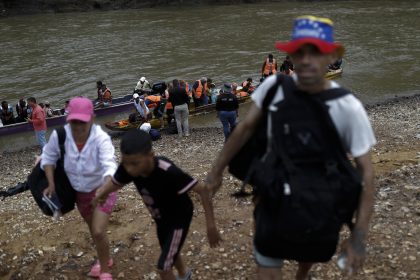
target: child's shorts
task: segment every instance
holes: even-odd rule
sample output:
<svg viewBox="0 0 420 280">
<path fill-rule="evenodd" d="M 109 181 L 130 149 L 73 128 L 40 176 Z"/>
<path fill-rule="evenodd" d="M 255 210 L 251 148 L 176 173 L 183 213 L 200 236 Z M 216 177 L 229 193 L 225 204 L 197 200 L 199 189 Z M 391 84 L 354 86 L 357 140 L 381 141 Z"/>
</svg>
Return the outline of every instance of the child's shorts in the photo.
<svg viewBox="0 0 420 280">
<path fill-rule="evenodd" d="M 159 258 L 157 266 L 159 270 L 166 271 L 171 269 L 182 247 L 188 233 L 190 223 L 186 223 L 185 225 L 179 226 L 167 225 L 163 225 L 157 224 L 157 233 L 161 249 L 161 254 Z"/>
<path fill-rule="evenodd" d="M 76 199 L 76 204 L 79 211 L 82 217 L 85 219 L 92 215 L 93 213 L 93 208 L 91 204 L 92 201 L 95 196 L 96 190 L 96 189 L 88 193 L 77 192 Z M 97 209 L 109 215 L 112 211 L 117 199 L 117 194 L 118 193 L 114 192 L 109 194 L 107 199 L 103 205 L 97 205 Z"/>
</svg>

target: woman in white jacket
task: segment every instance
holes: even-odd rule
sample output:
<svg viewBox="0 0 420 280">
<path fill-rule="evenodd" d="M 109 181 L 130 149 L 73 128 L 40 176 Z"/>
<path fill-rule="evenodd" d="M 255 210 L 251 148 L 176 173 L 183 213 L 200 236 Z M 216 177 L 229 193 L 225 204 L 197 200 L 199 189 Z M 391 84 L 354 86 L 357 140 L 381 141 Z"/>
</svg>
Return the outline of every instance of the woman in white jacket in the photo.
<svg viewBox="0 0 420 280">
<path fill-rule="evenodd" d="M 67 117 L 68 124 L 65 125 L 66 137 L 65 144 L 64 169 L 72 186 L 77 191 L 76 205 L 81 215 L 88 225 L 91 235 L 96 246 L 98 260 L 89 272 L 88 276 L 94 277 L 104 280 L 112 280 L 112 276 L 109 272 L 112 265 L 112 261 L 109 251 L 109 242 L 107 236 L 106 230 L 108 223 L 109 217 L 116 202 L 117 197 L 116 193 L 111 194 L 105 203 L 93 209 L 91 205 L 91 202 L 95 195 L 96 189 L 102 185 L 113 176 L 116 170 L 117 166 L 115 159 L 115 151 L 110 138 L 101 128 L 100 126 L 93 123 L 93 104 L 89 99 L 82 97 L 76 97 L 71 100 L 68 107 L 69 113 Z M 54 177 L 54 172 L 55 164 L 60 156 L 60 151 L 57 133 L 54 131 L 43 151 L 41 159 L 41 166 L 45 171 L 48 181 L 48 186 L 43 193 L 50 196 L 55 192 Z"/>
</svg>

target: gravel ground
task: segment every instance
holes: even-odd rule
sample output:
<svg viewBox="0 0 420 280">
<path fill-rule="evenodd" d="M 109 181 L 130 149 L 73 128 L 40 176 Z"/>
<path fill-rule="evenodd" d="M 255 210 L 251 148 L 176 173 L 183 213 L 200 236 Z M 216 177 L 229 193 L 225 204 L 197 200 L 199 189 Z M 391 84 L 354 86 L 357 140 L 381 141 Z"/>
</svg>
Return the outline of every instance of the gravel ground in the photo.
<svg viewBox="0 0 420 280">
<path fill-rule="evenodd" d="M 373 151 L 373 161 L 376 169 L 377 197 L 368 243 L 368 257 L 364 268 L 352 279 L 420 279 L 420 218 L 420 96 L 392 100 L 385 103 L 367 107 L 378 141 Z M 78 212 L 74 211 L 58 221 L 42 216 L 28 192 L 0 201 L 0 279 L 87 279 L 86 275 L 95 256 L 88 229 L 79 216 Z M 215 209 L 218 226 L 224 240 L 220 248 L 210 249 L 207 244 L 203 211 L 197 197 L 193 197 L 196 209 L 189 235 L 183 249 L 183 255 L 194 273 L 194 279 L 255 279 L 255 266 L 252 255 L 252 204 L 249 198 L 239 199 L 232 198 L 230 194 L 239 187 L 239 182 L 226 173 L 222 190 L 215 197 Z M 135 188 L 130 185 L 122 190 L 115 210 L 112 215 L 108 232 L 111 243 L 111 251 L 116 264 L 112 271 L 115 279 L 159 279 L 154 270 L 159 251 L 154 225 Z M 220 128 L 194 129 L 190 137 L 180 140 L 174 135 L 163 135 L 162 139 L 153 144 L 157 154 L 167 156 L 195 177 L 203 179 L 223 144 L 223 134 Z M 36 148 L 0 155 L 1 190 L 14 185 L 25 178 L 30 171 Z M 329 264 L 315 265 L 314 272 L 315 279 L 345 279 L 332 260 Z M 284 279 L 292 279 L 296 268 L 294 263 L 286 262 L 284 269 Z M 113 139 L 115 146 L 119 146 L 119 139 Z"/>
</svg>

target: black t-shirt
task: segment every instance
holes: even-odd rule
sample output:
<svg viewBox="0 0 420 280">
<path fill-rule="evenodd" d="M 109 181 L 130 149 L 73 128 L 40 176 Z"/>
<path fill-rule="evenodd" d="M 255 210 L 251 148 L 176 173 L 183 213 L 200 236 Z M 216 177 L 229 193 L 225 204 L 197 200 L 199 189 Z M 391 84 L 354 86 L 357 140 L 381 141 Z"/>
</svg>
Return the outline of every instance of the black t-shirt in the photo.
<svg viewBox="0 0 420 280">
<path fill-rule="evenodd" d="M 187 193 L 198 181 L 184 172 L 168 159 L 163 157 L 155 157 L 155 167 L 152 173 L 147 177 L 133 177 L 129 175 L 121 164 L 119 166 L 113 178 L 114 183 L 122 186 L 133 181 L 144 201 L 152 216 L 157 223 L 162 223 L 176 225 L 182 225 L 189 221 L 192 214 L 193 206 L 192 202 Z"/>
<path fill-rule="evenodd" d="M 218 96 L 216 103 L 216 110 L 219 111 L 234 111 L 238 109 L 239 105 L 238 106 L 238 101 L 235 95 L 231 93 L 223 93 Z"/>
<path fill-rule="evenodd" d="M 189 97 L 185 89 L 186 88 L 177 87 L 172 89 L 169 92 L 169 97 L 168 101 L 172 103 L 173 106 L 177 106 L 190 103 L 189 102 Z"/>
</svg>

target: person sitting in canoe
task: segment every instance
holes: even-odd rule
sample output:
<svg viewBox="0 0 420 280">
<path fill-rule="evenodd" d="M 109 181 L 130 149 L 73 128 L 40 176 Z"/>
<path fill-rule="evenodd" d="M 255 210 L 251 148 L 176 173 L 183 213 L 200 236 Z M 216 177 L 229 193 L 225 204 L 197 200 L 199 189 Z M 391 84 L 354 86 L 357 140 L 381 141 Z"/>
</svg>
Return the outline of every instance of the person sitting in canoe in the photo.
<svg viewBox="0 0 420 280">
<path fill-rule="evenodd" d="M 247 92 L 249 94 L 251 94 L 255 89 L 255 88 L 252 84 L 253 81 L 251 77 L 248 77 L 246 81 L 242 82 L 242 91 Z"/>
<path fill-rule="evenodd" d="M 13 115 L 13 110 L 12 106 L 9 105 L 7 101 L 2 101 L 1 104 L 0 113 L 0 117 L 3 125 L 7 125 L 14 124 L 15 122 L 14 113 Z"/>
<path fill-rule="evenodd" d="M 134 91 L 136 92 L 134 93 L 139 93 L 136 91 L 142 92 L 144 90 L 151 89 L 151 85 L 150 84 L 147 80 L 145 76 L 141 77 L 136 86 Z"/>
<path fill-rule="evenodd" d="M 329 65 L 328 67 L 328 71 L 334 71 L 340 69 L 342 64 L 342 60 L 341 58 L 339 59 L 334 63 Z"/>
<path fill-rule="evenodd" d="M 97 92 L 98 96 L 95 103 L 95 109 L 98 108 L 108 107 L 112 105 L 112 95 L 110 89 L 106 86 L 107 85 L 101 82 L 103 81 L 98 81 L 97 84 Z"/>
</svg>

